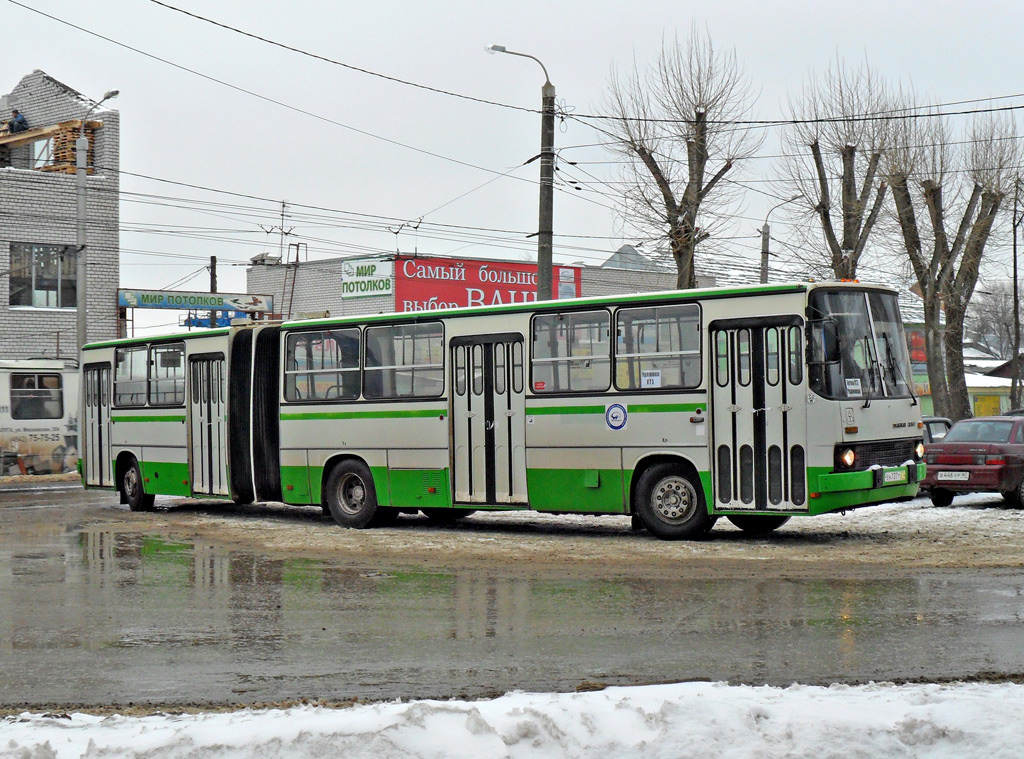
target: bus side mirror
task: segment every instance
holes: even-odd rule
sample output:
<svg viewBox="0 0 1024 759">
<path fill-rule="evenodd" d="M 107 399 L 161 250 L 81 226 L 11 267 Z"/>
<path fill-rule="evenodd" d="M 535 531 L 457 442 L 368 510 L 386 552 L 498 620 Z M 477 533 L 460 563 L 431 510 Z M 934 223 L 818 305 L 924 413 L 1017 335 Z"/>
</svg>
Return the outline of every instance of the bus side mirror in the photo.
<svg viewBox="0 0 1024 759">
<path fill-rule="evenodd" d="M 840 361 L 841 356 L 839 346 L 838 324 L 833 320 L 829 320 L 822 323 L 822 335 L 824 360 L 828 363 L 836 363 Z"/>
<path fill-rule="evenodd" d="M 809 322 L 808 334 L 809 338 L 809 352 L 808 359 L 810 364 L 834 364 L 840 361 L 838 325 L 834 319 L 825 319 Z"/>
</svg>

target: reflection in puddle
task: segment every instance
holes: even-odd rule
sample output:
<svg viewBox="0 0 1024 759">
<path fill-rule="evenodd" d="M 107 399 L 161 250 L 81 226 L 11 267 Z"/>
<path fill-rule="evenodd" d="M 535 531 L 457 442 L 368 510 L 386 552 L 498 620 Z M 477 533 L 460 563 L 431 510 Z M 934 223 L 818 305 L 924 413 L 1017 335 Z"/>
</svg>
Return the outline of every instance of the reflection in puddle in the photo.
<svg viewBox="0 0 1024 759">
<path fill-rule="evenodd" d="M 616 683 L 704 678 L 776 683 L 915 676 L 940 666 L 947 675 L 997 666 L 1000 655 L 1021 659 L 1018 647 L 985 651 L 974 644 L 980 619 L 1000 631 L 1017 629 L 1022 615 L 1022 578 L 977 578 L 935 574 L 891 580 L 691 579 L 686 577 L 653 579 L 531 577 L 527 568 L 511 576 L 497 568 L 441 572 L 391 566 L 347 566 L 327 560 L 268 558 L 198 539 L 178 541 L 100 527 L 36 531 L 32 545 L 0 544 L 0 668 L 7 703 L 86 700 L 170 699 L 225 700 L 242 693 L 247 698 L 485 694 L 507 688 L 561 689 L 585 679 Z"/>
</svg>

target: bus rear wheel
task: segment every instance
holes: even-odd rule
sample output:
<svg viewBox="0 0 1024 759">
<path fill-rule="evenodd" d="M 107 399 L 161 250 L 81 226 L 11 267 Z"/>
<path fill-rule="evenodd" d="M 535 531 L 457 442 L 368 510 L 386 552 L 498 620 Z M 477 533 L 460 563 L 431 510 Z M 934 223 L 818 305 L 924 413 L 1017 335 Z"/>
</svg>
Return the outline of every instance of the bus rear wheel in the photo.
<svg viewBox="0 0 1024 759">
<path fill-rule="evenodd" d="M 790 516 L 782 515 L 745 515 L 727 515 L 728 520 L 745 533 L 756 536 L 762 536 L 767 535 L 790 521 Z"/>
<path fill-rule="evenodd" d="M 704 536 L 714 526 L 715 518 L 708 514 L 702 488 L 685 469 L 675 464 L 666 463 L 653 466 L 644 471 L 637 484 L 634 510 L 650 533 L 663 540 L 696 539 Z"/>
<path fill-rule="evenodd" d="M 332 470 L 327 482 L 326 493 L 327 506 L 334 521 L 340 526 L 359 529 L 371 526 L 374 522 L 378 511 L 377 497 L 372 476 L 368 468 L 359 461 L 348 460 L 340 463 Z"/>
<path fill-rule="evenodd" d="M 125 500 L 131 511 L 150 511 L 154 509 L 155 498 L 154 494 L 146 494 L 140 468 L 136 460 L 132 459 L 123 472 L 121 486 Z"/>
</svg>

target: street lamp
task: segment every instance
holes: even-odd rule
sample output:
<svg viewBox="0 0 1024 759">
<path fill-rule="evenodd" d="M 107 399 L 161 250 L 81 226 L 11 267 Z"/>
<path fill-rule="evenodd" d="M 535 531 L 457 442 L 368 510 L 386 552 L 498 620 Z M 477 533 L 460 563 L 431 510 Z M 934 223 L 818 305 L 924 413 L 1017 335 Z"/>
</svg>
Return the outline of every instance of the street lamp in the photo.
<svg viewBox="0 0 1024 759">
<path fill-rule="evenodd" d="M 89 142 L 85 134 L 85 126 L 89 115 L 107 100 L 114 98 L 119 94 L 118 90 L 110 90 L 86 112 L 81 121 L 78 137 L 75 144 L 76 152 L 77 227 L 76 295 L 77 343 L 79 353 L 87 340 L 87 324 L 86 320 L 87 298 L 86 218 L 87 165 Z"/>
<path fill-rule="evenodd" d="M 765 284 L 768 282 L 769 255 L 769 249 L 770 227 L 768 221 L 769 216 L 773 211 L 781 206 L 797 200 L 803 197 L 801 193 L 782 201 L 771 208 L 766 215 L 764 224 L 761 230 L 761 254 L 760 277 L 760 283 Z"/>
<path fill-rule="evenodd" d="M 539 207 L 537 300 L 552 299 L 553 184 L 554 160 L 555 88 L 548 76 L 546 68 L 540 60 L 534 56 L 509 50 L 504 45 L 488 44 L 486 50 L 492 53 L 503 53 L 532 59 L 540 65 L 546 78 L 542 88 L 542 120 L 540 166 L 540 194 Z"/>
</svg>

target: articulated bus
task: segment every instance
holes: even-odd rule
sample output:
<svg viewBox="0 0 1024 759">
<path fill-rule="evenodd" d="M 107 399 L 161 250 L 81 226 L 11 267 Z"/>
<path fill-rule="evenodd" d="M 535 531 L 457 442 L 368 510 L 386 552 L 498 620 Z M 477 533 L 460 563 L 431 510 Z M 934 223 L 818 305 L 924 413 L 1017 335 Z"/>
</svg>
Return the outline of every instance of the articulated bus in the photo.
<svg viewBox="0 0 1024 759">
<path fill-rule="evenodd" d="M 83 477 L 86 487 L 115 489 L 132 509 L 151 509 L 155 495 L 320 505 L 341 526 L 360 528 L 386 522 L 405 511 L 446 522 L 482 509 L 588 514 L 632 514 L 636 525 L 663 539 L 698 538 L 722 515 L 748 533 L 769 533 L 796 515 L 816 515 L 915 496 L 924 472 L 921 418 L 912 390 L 908 351 L 894 290 L 855 283 L 795 283 L 606 297 L 424 312 L 239 325 L 207 332 L 90 344 L 83 351 Z"/>
</svg>

